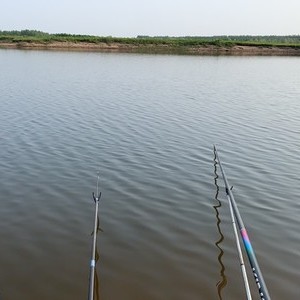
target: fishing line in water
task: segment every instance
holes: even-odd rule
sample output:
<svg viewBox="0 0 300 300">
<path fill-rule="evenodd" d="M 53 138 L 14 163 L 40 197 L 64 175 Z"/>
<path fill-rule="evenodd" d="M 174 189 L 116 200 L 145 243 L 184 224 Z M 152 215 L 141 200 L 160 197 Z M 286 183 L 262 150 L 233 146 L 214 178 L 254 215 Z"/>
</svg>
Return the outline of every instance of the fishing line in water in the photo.
<svg viewBox="0 0 300 300">
<path fill-rule="evenodd" d="M 98 171 L 97 174 L 97 180 L 96 191 L 96 195 L 99 195 L 99 185 L 100 175 L 100 171 Z"/>
</svg>

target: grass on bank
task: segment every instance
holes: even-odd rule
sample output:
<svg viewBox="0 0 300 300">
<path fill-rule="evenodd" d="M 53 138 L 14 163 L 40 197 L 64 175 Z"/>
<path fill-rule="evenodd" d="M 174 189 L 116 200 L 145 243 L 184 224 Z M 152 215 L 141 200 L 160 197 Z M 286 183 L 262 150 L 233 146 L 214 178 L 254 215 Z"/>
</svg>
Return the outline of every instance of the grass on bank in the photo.
<svg viewBox="0 0 300 300">
<path fill-rule="evenodd" d="M 202 37 L 177 37 L 161 36 L 157 37 L 143 36 L 138 36 L 134 38 L 103 37 L 87 35 L 78 35 L 62 33 L 58 34 L 51 34 L 40 31 L 32 30 L 23 30 L 19 31 L 0 31 L 0 43 L 20 43 L 24 42 L 31 43 L 40 43 L 44 44 L 56 42 L 85 43 L 98 44 L 102 43 L 111 44 L 116 43 L 120 44 L 141 46 L 156 45 L 163 45 L 175 47 L 193 47 L 210 45 L 231 47 L 236 45 L 270 47 L 287 47 L 300 48 L 300 35 L 282 36 L 224 36 Z"/>
</svg>

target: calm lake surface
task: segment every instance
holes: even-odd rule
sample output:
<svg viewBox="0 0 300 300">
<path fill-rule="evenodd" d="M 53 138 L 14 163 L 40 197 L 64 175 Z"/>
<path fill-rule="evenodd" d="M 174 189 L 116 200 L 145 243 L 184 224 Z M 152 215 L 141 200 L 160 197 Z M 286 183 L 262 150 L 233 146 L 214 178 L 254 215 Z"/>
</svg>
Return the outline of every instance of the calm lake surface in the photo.
<svg viewBox="0 0 300 300">
<path fill-rule="evenodd" d="M 87 299 L 89 266 L 94 213 L 94 205 L 91 195 L 96 189 L 97 172 L 100 171 L 100 188 L 102 192 L 99 215 L 101 231 L 98 235 L 98 260 L 97 267 L 98 300 L 151 300 L 246 299 L 228 206 L 220 170 L 215 171 L 213 145 L 218 145 L 219 153 L 255 251 L 272 299 L 299 299 L 300 261 L 300 191 L 300 59 L 292 57 L 211 57 L 0 50 L 0 242 L 0 300 L 52 300 Z M 254 299 L 259 299 L 251 272 L 248 272 Z"/>
</svg>

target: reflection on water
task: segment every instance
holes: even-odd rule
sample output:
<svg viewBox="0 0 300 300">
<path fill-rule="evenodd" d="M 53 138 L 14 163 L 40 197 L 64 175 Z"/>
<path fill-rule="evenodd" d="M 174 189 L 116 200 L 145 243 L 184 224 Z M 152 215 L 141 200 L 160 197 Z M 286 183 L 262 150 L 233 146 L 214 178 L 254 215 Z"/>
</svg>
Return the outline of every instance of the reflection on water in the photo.
<svg viewBox="0 0 300 300">
<path fill-rule="evenodd" d="M 219 212 L 218 209 L 222 206 L 221 202 L 218 198 L 219 191 L 219 187 L 217 181 L 219 177 L 217 173 L 217 167 L 216 154 L 214 154 L 214 175 L 215 173 L 214 182 L 216 189 L 215 200 L 217 201 L 217 205 L 214 205 L 213 208 L 215 209 L 217 222 L 217 227 L 220 237 L 216 242 L 215 244 L 216 246 L 219 250 L 218 260 L 221 268 L 220 271 L 220 275 L 221 279 L 216 284 L 218 292 L 219 299 L 223 299 L 221 294 L 222 290 L 227 284 L 227 279 L 225 273 L 225 267 L 222 261 L 222 257 L 224 253 L 223 249 L 220 246 L 224 239 L 224 235 L 222 234 L 221 227 L 221 220 L 219 216 Z"/>
<path fill-rule="evenodd" d="M 99 300 L 101 299 L 100 294 L 100 282 L 98 274 L 97 267 L 98 262 L 100 259 L 100 254 L 99 249 L 97 244 L 96 246 L 96 250 L 95 259 L 96 263 L 95 274 L 94 293 L 94 298 L 95 300 Z M 102 227 L 101 229 L 100 224 L 99 215 L 97 218 L 97 234 L 98 236 L 99 232 L 103 232 Z"/>
<path fill-rule="evenodd" d="M 98 247 L 96 247 L 96 261 L 95 276 L 94 293 L 94 299 L 96 300 L 100 300 L 100 284 L 97 268 L 98 261 L 100 257 L 98 250 Z M 98 234 L 98 231 L 97 232 Z"/>
</svg>

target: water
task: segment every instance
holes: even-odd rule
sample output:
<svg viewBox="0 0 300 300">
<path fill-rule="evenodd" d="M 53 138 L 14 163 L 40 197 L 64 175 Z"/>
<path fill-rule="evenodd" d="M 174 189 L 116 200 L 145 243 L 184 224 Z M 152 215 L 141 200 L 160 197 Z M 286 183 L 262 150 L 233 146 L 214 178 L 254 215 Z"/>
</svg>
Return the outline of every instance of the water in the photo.
<svg viewBox="0 0 300 300">
<path fill-rule="evenodd" d="M 100 171 L 100 185 L 102 193 L 100 208 L 100 225 L 103 230 L 98 236 L 98 299 L 113 300 L 246 299 L 223 182 L 218 169 L 216 175 L 214 166 L 213 143 L 217 144 L 230 184 L 234 185 L 234 194 L 254 248 L 272 299 L 299 299 L 300 239 L 299 229 L 300 111 L 300 59 L 291 57 L 208 57 L 1 50 L 0 55 L 0 146 L 0 221 L 0 296 L 1 300 L 28 299 L 86 299 L 94 210 L 91 194 L 96 189 L 97 171 Z M 249 272 L 253 299 L 258 299 L 255 285 Z"/>
</svg>

